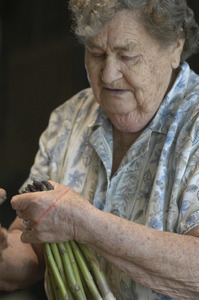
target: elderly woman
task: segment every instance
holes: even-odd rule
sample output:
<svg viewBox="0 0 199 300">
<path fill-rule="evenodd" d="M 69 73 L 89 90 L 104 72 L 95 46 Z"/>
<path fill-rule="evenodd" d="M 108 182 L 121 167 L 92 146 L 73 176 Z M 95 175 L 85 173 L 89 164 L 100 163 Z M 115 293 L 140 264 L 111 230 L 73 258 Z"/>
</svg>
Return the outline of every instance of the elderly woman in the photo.
<svg viewBox="0 0 199 300">
<path fill-rule="evenodd" d="M 69 6 L 73 13 L 75 32 L 85 47 L 85 64 L 91 88 L 82 91 L 58 108 L 52 113 L 48 127 L 41 137 L 39 150 L 26 185 L 34 179 L 50 180 L 54 187 L 53 191 L 24 194 L 13 197 L 12 206 L 17 211 L 18 217 L 11 226 L 8 233 L 10 245 L 4 252 L 4 260 L 0 266 L 0 288 L 9 290 L 27 285 L 42 277 L 44 271 L 43 254 L 40 242 L 59 242 L 73 239 L 90 247 L 99 255 L 101 263 L 109 279 L 113 293 L 118 300 L 127 299 L 151 300 L 164 299 L 199 299 L 199 145 L 199 76 L 192 72 L 185 60 L 198 48 L 199 30 L 194 20 L 192 11 L 184 0 L 103 0 L 71 0 Z M 37 224 L 27 237 L 23 232 L 23 218 L 28 229 Z M 12 258 L 13 244 L 21 250 L 15 253 L 15 263 Z M 22 242 L 18 239 L 22 233 Z M 52 208 L 47 209 L 58 200 Z"/>
</svg>

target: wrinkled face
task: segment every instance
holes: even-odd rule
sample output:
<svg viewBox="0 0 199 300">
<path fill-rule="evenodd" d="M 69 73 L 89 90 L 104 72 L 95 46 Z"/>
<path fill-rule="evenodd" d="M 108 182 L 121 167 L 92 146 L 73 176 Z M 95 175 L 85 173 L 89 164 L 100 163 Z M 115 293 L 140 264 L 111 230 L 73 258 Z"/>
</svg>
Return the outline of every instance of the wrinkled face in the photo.
<svg viewBox="0 0 199 300">
<path fill-rule="evenodd" d="M 146 31 L 142 24 L 138 21 L 134 13 L 126 10 L 119 12 L 109 21 L 104 25 L 98 35 L 90 39 L 86 42 L 85 63 L 89 81 L 94 93 L 96 100 L 101 106 L 107 114 L 113 124 L 119 131 L 126 132 L 136 132 L 143 129 L 154 116 L 170 85 L 173 72 L 173 69 L 178 67 L 180 59 L 181 50 L 179 45 L 162 48 L 157 41 L 152 38 Z"/>
</svg>

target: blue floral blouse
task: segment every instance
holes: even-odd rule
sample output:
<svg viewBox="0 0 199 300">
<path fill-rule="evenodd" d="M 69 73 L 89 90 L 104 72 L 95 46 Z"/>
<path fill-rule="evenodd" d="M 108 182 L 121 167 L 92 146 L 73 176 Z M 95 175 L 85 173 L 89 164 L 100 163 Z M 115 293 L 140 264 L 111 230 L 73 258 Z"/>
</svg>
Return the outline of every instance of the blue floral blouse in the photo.
<svg viewBox="0 0 199 300">
<path fill-rule="evenodd" d="M 53 111 L 47 128 L 40 138 L 40 146 L 29 178 L 24 184 L 35 179 L 51 179 L 68 185 L 73 189 L 80 193 L 98 208 L 134 222 L 148 226 L 159 230 L 184 234 L 199 224 L 199 76 L 190 70 L 189 66 L 186 62 L 182 65 L 178 76 L 171 90 L 166 96 L 154 118 L 125 155 L 115 175 L 111 177 L 113 147 L 112 126 L 106 115 L 95 101 L 91 88 L 82 91 Z M 122 271 L 101 258 L 101 262 L 113 288 L 113 292 L 117 300 L 161 300 L 170 298 L 159 294 L 135 282 Z"/>
</svg>

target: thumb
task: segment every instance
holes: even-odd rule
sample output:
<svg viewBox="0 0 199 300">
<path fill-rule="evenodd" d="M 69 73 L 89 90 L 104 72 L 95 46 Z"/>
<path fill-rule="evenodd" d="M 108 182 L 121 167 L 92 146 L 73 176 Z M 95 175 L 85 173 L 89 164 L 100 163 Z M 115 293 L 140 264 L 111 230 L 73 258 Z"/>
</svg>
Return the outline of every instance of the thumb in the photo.
<svg viewBox="0 0 199 300">
<path fill-rule="evenodd" d="M 24 210 L 28 207 L 29 203 L 30 202 L 32 198 L 32 194 L 30 193 L 23 193 L 25 194 L 21 194 L 13 196 L 11 200 L 11 205 L 14 210 Z"/>
</svg>

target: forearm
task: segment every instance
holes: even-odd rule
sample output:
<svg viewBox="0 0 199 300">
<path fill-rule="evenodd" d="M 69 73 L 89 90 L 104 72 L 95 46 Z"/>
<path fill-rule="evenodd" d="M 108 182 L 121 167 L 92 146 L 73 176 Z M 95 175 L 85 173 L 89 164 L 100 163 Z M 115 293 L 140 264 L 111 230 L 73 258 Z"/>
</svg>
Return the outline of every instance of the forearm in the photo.
<svg viewBox="0 0 199 300">
<path fill-rule="evenodd" d="M 197 253 L 199 249 L 199 239 L 191 236 L 184 236 L 176 234 L 158 231 L 144 226 L 133 223 L 117 217 L 94 209 L 92 213 L 89 214 L 90 218 L 89 223 L 86 219 L 82 222 L 88 228 L 84 228 L 85 232 L 88 232 L 85 242 L 92 248 L 119 268 L 126 272 L 129 276 L 141 284 L 147 286 L 156 291 L 177 299 L 199 299 L 199 262 Z"/>
<path fill-rule="evenodd" d="M 16 289 L 20 289 L 32 284 L 41 279 L 43 275 L 44 269 L 41 259 L 36 254 L 31 245 L 22 243 L 20 239 L 21 231 L 17 229 L 12 229 L 8 234 L 8 241 L 9 245 L 7 249 L 4 250 L 3 255 L 3 259 L 0 263 L 0 290 L 11 291 Z"/>
<path fill-rule="evenodd" d="M 54 190 L 40 193 L 31 193 L 15 196 L 12 200 L 12 205 L 14 209 L 19 210 L 24 219 L 33 220 L 33 225 L 56 199 L 60 199 L 37 225 L 37 230 L 33 230 L 30 238 L 23 236 L 23 242 L 56 242 L 69 240 L 73 239 L 79 242 L 87 245 L 94 249 L 116 266 L 125 271 L 128 275 L 141 284 L 145 285 L 152 289 L 176 299 L 185 299 L 194 300 L 199 298 L 199 286 L 198 282 L 199 274 L 199 261 L 198 257 L 199 247 L 199 238 L 191 236 L 186 236 L 155 230 L 142 225 L 137 224 L 102 211 L 96 208 L 85 199 L 75 192 L 68 189 L 65 185 L 54 183 Z M 35 202 L 38 206 L 36 210 L 35 206 Z"/>
</svg>

